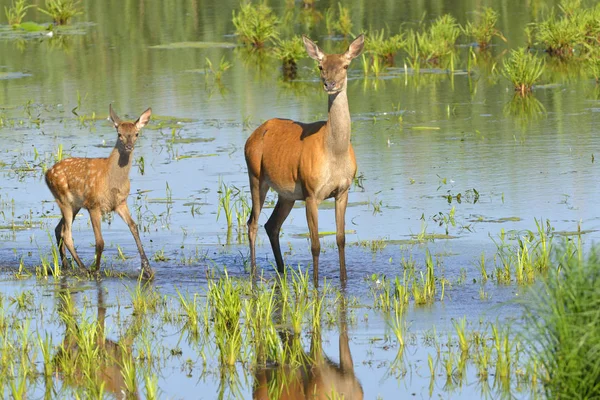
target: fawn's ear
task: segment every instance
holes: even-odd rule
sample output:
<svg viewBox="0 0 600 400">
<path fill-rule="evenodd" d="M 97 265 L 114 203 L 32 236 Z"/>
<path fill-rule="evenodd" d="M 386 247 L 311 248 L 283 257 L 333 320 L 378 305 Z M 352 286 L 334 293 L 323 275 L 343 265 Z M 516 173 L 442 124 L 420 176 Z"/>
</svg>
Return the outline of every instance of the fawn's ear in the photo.
<svg viewBox="0 0 600 400">
<path fill-rule="evenodd" d="M 149 121 L 152 112 L 151 108 L 148 108 L 147 110 L 143 112 L 141 116 L 136 120 L 135 125 L 138 130 L 139 130 L 145 126 Z"/>
<path fill-rule="evenodd" d="M 324 54 L 322 50 L 312 41 L 307 37 L 303 35 L 302 37 L 306 51 L 310 57 L 320 62 L 324 58 Z"/>
<path fill-rule="evenodd" d="M 116 129 L 118 127 L 121 122 L 121 120 L 112 109 L 112 104 L 109 104 L 109 118 L 113 123 Z"/>
<path fill-rule="evenodd" d="M 362 52 L 364 44 L 364 34 L 361 34 L 350 44 L 348 49 L 345 54 L 346 57 L 350 60 L 351 60 L 357 57 Z"/>
</svg>

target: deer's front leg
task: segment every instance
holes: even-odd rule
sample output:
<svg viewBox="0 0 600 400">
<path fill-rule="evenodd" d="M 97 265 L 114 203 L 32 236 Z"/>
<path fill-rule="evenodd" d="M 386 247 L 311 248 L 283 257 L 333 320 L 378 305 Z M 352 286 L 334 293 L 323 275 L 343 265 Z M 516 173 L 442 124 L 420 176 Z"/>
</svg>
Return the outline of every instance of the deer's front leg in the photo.
<svg viewBox="0 0 600 400">
<path fill-rule="evenodd" d="M 101 258 L 104 247 L 104 243 L 103 238 L 101 232 L 101 223 L 102 213 L 100 209 L 89 209 L 90 218 L 93 230 L 95 237 L 96 246 L 95 248 L 96 252 L 95 259 L 95 263 L 92 271 L 99 271 L 101 263 Z"/>
<path fill-rule="evenodd" d="M 348 192 L 347 190 L 337 196 L 335 200 L 335 208 L 336 230 L 336 239 L 339 253 L 340 273 L 340 279 L 344 282 L 347 278 L 345 259 L 345 216 L 348 200 Z"/>
<path fill-rule="evenodd" d="M 309 231 L 310 235 L 311 245 L 311 249 L 313 261 L 313 277 L 314 285 L 318 287 L 318 264 L 320 252 L 320 245 L 318 227 L 318 203 L 316 199 L 312 197 L 308 197 L 306 200 L 306 214 Z"/>
<path fill-rule="evenodd" d="M 124 202 L 117 206 L 115 210 L 120 217 L 124 220 L 129 227 L 138 248 L 141 260 L 141 266 L 143 273 L 144 279 L 153 279 L 154 275 L 154 271 L 150 267 L 148 259 L 144 251 L 139 235 L 138 229 L 136 224 L 132 218 L 126 202 Z"/>
</svg>

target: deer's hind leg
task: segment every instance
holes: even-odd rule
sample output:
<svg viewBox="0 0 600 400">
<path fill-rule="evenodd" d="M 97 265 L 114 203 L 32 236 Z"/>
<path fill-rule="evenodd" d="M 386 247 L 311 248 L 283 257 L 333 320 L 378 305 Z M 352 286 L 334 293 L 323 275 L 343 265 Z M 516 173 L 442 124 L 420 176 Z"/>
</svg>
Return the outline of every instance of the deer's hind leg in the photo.
<svg viewBox="0 0 600 400">
<path fill-rule="evenodd" d="M 255 247 L 258 228 L 258 221 L 266 196 L 268 189 L 268 185 L 258 177 L 251 174 L 249 174 L 249 180 L 250 186 L 252 207 L 250 216 L 247 223 L 248 227 L 248 234 L 250 250 L 251 266 L 252 274 L 254 274 L 256 269 L 256 258 Z"/>
<path fill-rule="evenodd" d="M 280 195 L 273 212 L 265 226 L 272 248 L 276 261 L 278 272 L 284 272 L 284 262 L 281 253 L 279 237 L 282 224 L 288 216 L 294 206 L 295 200 L 284 199 Z"/>
<path fill-rule="evenodd" d="M 68 268 L 69 264 L 66 258 L 66 253 L 63 246 L 67 248 L 80 269 L 87 270 L 76 252 L 72 236 L 72 224 L 80 208 L 73 208 L 69 205 L 65 205 L 59 204 L 61 211 L 63 217 L 57 226 L 55 230 L 57 238 L 59 250 L 63 264 L 63 268 Z"/>
</svg>

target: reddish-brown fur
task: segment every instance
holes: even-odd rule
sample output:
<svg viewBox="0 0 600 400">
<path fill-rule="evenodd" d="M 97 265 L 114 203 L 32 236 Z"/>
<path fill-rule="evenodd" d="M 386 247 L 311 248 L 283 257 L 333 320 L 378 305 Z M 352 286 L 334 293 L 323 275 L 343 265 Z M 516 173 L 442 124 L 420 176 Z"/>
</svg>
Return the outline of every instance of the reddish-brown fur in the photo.
<svg viewBox="0 0 600 400">
<path fill-rule="evenodd" d="M 115 147 L 108 158 L 70 158 L 61 161 L 48 170 L 45 176 L 46 182 L 62 212 L 62 218 L 55 231 L 63 268 L 67 268 L 69 264 L 66 256 L 65 245 L 81 269 L 86 269 L 76 252 L 72 237 L 72 222 L 81 208 L 88 209 L 96 241 L 96 255 L 94 270 L 99 270 L 104 244 L 101 232 L 101 220 L 102 214 L 115 211 L 120 215 L 130 228 L 140 254 L 144 278 L 151 279 L 154 274 L 150 267 L 139 237 L 139 232 L 127 206 L 127 200 L 130 190 L 129 174 L 133 158 L 133 149 L 141 128 L 147 124 L 151 115 L 151 108 L 147 109 L 136 122 L 122 122 L 109 106 L 110 118 L 119 134 Z"/>
<path fill-rule="evenodd" d="M 278 193 L 278 201 L 271 216 L 265 225 L 279 271 L 285 270 L 279 242 L 280 228 L 297 200 L 304 200 L 306 204 L 306 214 L 310 234 L 313 263 L 313 280 L 318 283 L 318 263 L 320 248 L 318 233 L 318 204 L 326 198 L 335 198 L 336 234 L 340 263 L 340 278 L 344 281 L 346 277 L 345 254 L 345 214 L 348 198 L 348 191 L 357 170 L 354 152 L 350 140 L 350 118 L 346 90 L 348 65 L 362 50 L 365 38 L 361 35 L 351 43 L 347 51 L 342 54 L 326 54 L 308 38 L 303 37 L 306 50 L 310 57 L 318 61 L 324 88 L 329 96 L 329 120 L 307 124 L 284 119 L 270 119 L 256 129 L 248 139 L 245 146 L 245 156 L 248 169 L 252 201 L 252 210 L 248 225 L 252 271 L 256 269 L 255 244 L 259 217 L 269 186 Z"/>
</svg>

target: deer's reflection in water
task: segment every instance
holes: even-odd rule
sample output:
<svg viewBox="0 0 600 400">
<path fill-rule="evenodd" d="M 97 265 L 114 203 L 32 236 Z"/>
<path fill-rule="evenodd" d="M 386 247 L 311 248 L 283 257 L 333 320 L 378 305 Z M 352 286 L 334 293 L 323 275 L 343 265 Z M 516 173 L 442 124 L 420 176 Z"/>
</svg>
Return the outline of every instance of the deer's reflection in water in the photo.
<svg viewBox="0 0 600 400">
<path fill-rule="evenodd" d="M 283 348 L 293 354 L 290 358 L 291 362 L 274 367 L 259 368 L 256 372 L 253 393 L 253 399 L 258 400 L 293 399 L 341 399 L 350 400 L 363 399 L 363 388 L 354 373 L 354 366 L 350 350 L 347 325 L 345 304 L 341 304 L 340 308 L 339 325 L 339 364 L 333 361 L 323 352 L 320 328 L 313 330 L 311 337 L 310 349 L 308 353 L 303 350 L 301 338 L 286 331 L 280 332 Z"/>
<path fill-rule="evenodd" d="M 139 328 L 138 320 L 135 316 L 131 326 L 118 342 L 107 338 L 105 332 L 106 306 L 104 300 L 104 294 L 102 286 L 98 283 L 97 292 L 97 319 L 90 318 L 84 314 L 79 316 L 69 290 L 60 291 L 59 300 L 59 315 L 65 326 L 65 336 L 55 356 L 55 362 L 60 377 L 66 386 L 76 389 L 83 389 L 89 394 L 95 393 L 101 397 L 105 394 L 113 395 L 118 398 L 133 399 L 139 399 L 137 387 L 135 367 L 135 361 L 132 350 L 134 337 Z"/>
</svg>

